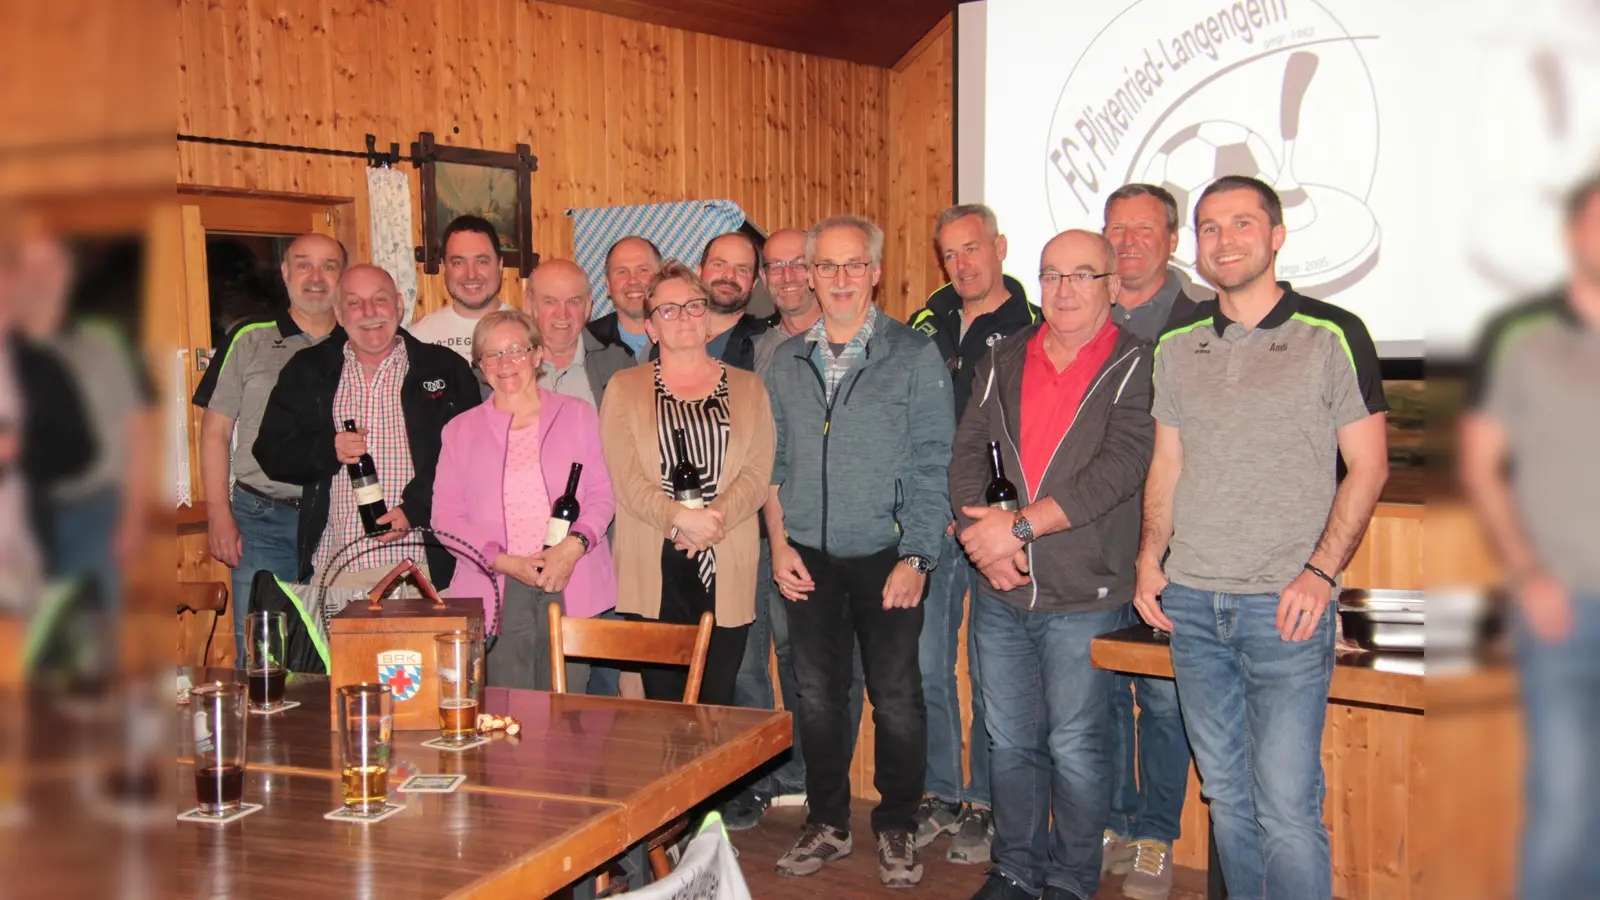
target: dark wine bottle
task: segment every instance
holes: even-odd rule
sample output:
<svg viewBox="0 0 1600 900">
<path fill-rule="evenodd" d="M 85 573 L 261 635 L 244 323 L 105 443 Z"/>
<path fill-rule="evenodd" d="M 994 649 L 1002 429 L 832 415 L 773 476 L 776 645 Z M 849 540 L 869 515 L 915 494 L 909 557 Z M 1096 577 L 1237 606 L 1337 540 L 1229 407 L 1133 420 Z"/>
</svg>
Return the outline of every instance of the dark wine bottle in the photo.
<svg viewBox="0 0 1600 900">
<path fill-rule="evenodd" d="M 673 429 L 672 438 L 675 455 L 677 460 L 671 471 L 671 483 L 675 500 L 691 509 L 701 509 L 704 505 L 700 476 L 698 471 L 688 454 L 686 444 L 686 436 L 683 429 Z"/>
<path fill-rule="evenodd" d="M 351 481 L 358 510 L 365 533 L 369 535 L 379 534 L 390 531 L 391 525 L 376 521 L 388 512 L 382 486 L 377 474 L 374 462 L 370 454 L 363 452 L 357 462 L 345 465 Z M 357 432 L 355 420 L 347 419 L 344 423 L 345 432 Z"/>
<path fill-rule="evenodd" d="M 1000 450 L 998 443 L 991 441 L 989 445 L 991 478 L 985 492 L 985 502 L 990 507 L 1014 512 L 1020 508 L 1019 496 L 1016 488 L 1005 476 Z"/>
<path fill-rule="evenodd" d="M 572 463 L 565 492 L 553 502 L 543 546 L 552 547 L 566 538 L 572 525 L 577 522 L 580 512 L 580 506 L 577 496 L 577 489 L 583 467 L 581 463 Z"/>
</svg>

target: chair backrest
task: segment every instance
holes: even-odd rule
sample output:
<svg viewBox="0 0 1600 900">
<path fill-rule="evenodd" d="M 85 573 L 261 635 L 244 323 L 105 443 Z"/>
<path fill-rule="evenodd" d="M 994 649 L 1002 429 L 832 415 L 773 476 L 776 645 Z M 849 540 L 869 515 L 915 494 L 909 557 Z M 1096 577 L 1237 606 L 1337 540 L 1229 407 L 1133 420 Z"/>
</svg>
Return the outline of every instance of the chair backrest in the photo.
<svg viewBox="0 0 1600 900">
<path fill-rule="evenodd" d="M 683 665 L 690 668 L 683 703 L 697 703 L 714 622 L 713 613 L 703 613 L 698 626 L 667 624 L 653 622 L 567 617 L 563 615 L 559 604 L 550 604 L 549 611 L 551 658 L 554 690 L 559 693 L 566 693 L 565 661 L 567 656 L 663 665 Z"/>
<path fill-rule="evenodd" d="M 210 665 L 221 661 L 212 658 L 211 648 L 219 620 L 227 609 L 229 592 L 228 585 L 222 582 L 179 582 L 176 607 L 178 619 L 178 657 L 180 664 L 200 666 Z M 228 646 L 232 646 L 230 626 Z"/>
</svg>

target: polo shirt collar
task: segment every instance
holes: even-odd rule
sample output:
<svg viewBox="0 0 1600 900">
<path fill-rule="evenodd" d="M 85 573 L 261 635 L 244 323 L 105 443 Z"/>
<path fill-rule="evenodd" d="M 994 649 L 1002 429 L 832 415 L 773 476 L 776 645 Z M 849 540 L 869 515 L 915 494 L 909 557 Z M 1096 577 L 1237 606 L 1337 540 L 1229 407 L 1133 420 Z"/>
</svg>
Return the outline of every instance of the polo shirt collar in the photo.
<svg viewBox="0 0 1600 900">
<path fill-rule="evenodd" d="M 1299 295 L 1293 291 L 1290 282 L 1280 281 L 1276 284 L 1283 290 L 1283 294 L 1275 306 L 1262 319 L 1257 325 L 1256 329 L 1272 329 L 1280 326 L 1289 321 L 1298 310 Z M 1229 319 L 1223 311 L 1219 296 L 1216 302 L 1216 308 L 1212 319 L 1214 331 L 1221 338 L 1229 325 L 1233 324 L 1233 320 Z"/>
<path fill-rule="evenodd" d="M 296 323 L 289 310 L 285 309 L 277 318 L 275 323 L 280 333 L 280 337 L 284 339 L 303 334 L 303 330 Z"/>
</svg>

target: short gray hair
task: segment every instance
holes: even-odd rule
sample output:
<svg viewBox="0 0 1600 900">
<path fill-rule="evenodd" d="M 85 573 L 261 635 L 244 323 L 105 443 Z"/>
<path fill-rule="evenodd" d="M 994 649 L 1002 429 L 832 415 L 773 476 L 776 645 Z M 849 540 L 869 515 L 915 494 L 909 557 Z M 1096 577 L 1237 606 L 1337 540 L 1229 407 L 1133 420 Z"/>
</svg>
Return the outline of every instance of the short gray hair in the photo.
<svg viewBox="0 0 1600 900">
<path fill-rule="evenodd" d="M 996 214 L 985 203 L 951 205 L 937 215 L 935 223 L 935 240 L 945 227 L 969 216 L 978 216 L 988 237 L 992 240 L 1000 236 Z"/>
<path fill-rule="evenodd" d="M 1108 221 L 1111 208 L 1117 202 L 1143 196 L 1154 197 L 1163 205 L 1168 234 L 1177 234 L 1180 227 L 1180 212 L 1175 198 L 1171 192 L 1160 186 L 1144 183 L 1129 183 L 1118 188 L 1109 195 L 1103 209 L 1103 220 Z"/>
<path fill-rule="evenodd" d="M 827 217 L 813 225 L 806 234 L 805 255 L 808 263 L 814 263 L 816 243 L 822 233 L 833 228 L 852 228 L 858 230 L 865 236 L 872 265 L 881 267 L 885 238 L 883 230 L 877 225 L 865 218 L 849 214 L 841 214 Z"/>
</svg>

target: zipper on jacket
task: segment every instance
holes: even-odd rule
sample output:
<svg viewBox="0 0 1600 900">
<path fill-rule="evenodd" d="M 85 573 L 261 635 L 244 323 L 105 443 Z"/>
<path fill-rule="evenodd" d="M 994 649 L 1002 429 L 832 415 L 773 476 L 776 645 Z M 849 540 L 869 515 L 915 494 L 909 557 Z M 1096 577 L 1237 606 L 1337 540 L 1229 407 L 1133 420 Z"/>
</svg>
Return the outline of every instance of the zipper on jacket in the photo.
<svg viewBox="0 0 1600 900">
<path fill-rule="evenodd" d="M 806 361 L 816 377 L 825 402 L 825 416 L 822 437 L 822 448 L 820 465 L 821 473 L 821 489 L 822 509 L 820 551 L 827 556 L 828 488 L 827 468 L 829 437 L 833 407 L 833 400 L 828 398 L 824 377 L 808 354 Z"/>
<path fill-rule="evenodd" d="M 1123 361 L 1138 353 L 1139 348 L 1135 347 L 1129 350 L 1108 366 L 1094 381 L 1081 399 L 1072 421 L 1059 440 L 1046 465 L 1046 469 L 1040 475 L 1039 483 L 1042 487 L 1044 478 L 1070 431 L 1077 422 L 1089 399 L 1115 368 L 1121 365 Z M 1034 576 L 1034 545 L 1031 541 L 1027 547 L 1032 595 L 1028 608 L 1030 611 L 1035 609 L 1038 596 L 1038 578 Z M 1003 393 L 998 399 L 1000 406 L 1002 429 L 1020 464 L 1020 450 L 1010 432 L 1004 415 L 1004 402 Z M 997 366 L 997 360 L 992 360 L 992 367 Z M 1024 471 L 1023 475 L 1026 486 L 1027 476 Z M 1035 494 L 1030 489 L 1030 497 Z"/>
</svg>

